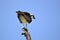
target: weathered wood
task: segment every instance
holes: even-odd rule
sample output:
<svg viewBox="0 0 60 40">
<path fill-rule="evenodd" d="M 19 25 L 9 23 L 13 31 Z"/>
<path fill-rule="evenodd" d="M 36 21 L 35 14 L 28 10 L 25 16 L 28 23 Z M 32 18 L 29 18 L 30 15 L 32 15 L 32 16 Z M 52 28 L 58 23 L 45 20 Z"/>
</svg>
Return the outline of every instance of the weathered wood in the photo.
<svg viewBox="0 0 60 40">
<path fill-rule="evenodd" d="M 22 30 L 23 31 L 22 34 L 23 35 L 26 37 L 26 40 L 31 40 L 31 37 L 29 33 L 27 28 L 23 27 Z"/>
</svg>

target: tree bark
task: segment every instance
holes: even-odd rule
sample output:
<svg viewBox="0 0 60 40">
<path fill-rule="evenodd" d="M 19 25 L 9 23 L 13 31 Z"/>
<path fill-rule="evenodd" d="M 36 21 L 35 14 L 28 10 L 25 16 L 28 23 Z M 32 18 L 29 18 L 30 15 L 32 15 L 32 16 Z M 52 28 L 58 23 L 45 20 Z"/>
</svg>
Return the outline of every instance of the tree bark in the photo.
<svg viewBox="0 0 60 40">
<path fill-rule="evenodd" d="M 23 27 L 22 29 L 22 33 L 20 33 L 26 37 L 26 40 L 31 40 L 31 37 L 29 33 L 27 28 Z"/>
</svg>

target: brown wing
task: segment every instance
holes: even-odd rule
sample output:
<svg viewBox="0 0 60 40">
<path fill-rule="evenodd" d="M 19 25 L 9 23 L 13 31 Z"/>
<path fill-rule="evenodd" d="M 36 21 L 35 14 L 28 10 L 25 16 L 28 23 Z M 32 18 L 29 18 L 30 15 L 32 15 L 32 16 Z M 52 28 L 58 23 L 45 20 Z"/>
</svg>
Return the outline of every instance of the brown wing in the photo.
<svg viewBox="0 0 60 40">
<path fill-rule="evenodd" d="M 31 23 L 32 19 L 31 20 L 31 15 L 27 12 L 23 12 L 24 14 L 24 16 L 26 20 L 27 21 L 29 22 L 27 23 Z"/>
</svg>

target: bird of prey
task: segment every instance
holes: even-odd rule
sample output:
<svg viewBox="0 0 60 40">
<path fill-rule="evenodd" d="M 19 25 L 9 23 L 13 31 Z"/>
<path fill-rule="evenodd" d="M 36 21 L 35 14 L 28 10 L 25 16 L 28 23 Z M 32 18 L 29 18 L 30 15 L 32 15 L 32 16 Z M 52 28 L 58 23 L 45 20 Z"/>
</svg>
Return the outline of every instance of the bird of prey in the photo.
<svg viewBox="0 0 60 40">
<path fill-rule="evenodd" d="M 29 15 L 31 14 L 27 12 L 17 11 L 16 11 L 18 19 L 19 19 L 20 23 L 24 24 L 23 25 L 23 28 L 25 23 L 26 27 L 27 29 L 27 24 L 32 22 L 32 19 L 35 19 L 34 15 Z"/>
</svg>

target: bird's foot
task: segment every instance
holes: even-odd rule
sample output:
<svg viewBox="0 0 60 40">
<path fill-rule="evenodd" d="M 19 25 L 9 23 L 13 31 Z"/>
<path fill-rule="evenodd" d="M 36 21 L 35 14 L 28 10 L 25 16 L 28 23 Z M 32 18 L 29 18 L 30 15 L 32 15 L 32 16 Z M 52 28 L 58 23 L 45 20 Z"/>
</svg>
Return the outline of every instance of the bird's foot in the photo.
<svg viewBox="0 0 60 40">
<path fill-rule="evenodd" d="M 25 28 L 23 25 L 22 28 Z"/>
<path fill-rule="evenodd" d="M 24 26 L 22 26 L 22 28 L 26 28 L 27 30 L 27 25 L 26 27 Z"/>
</svg>

